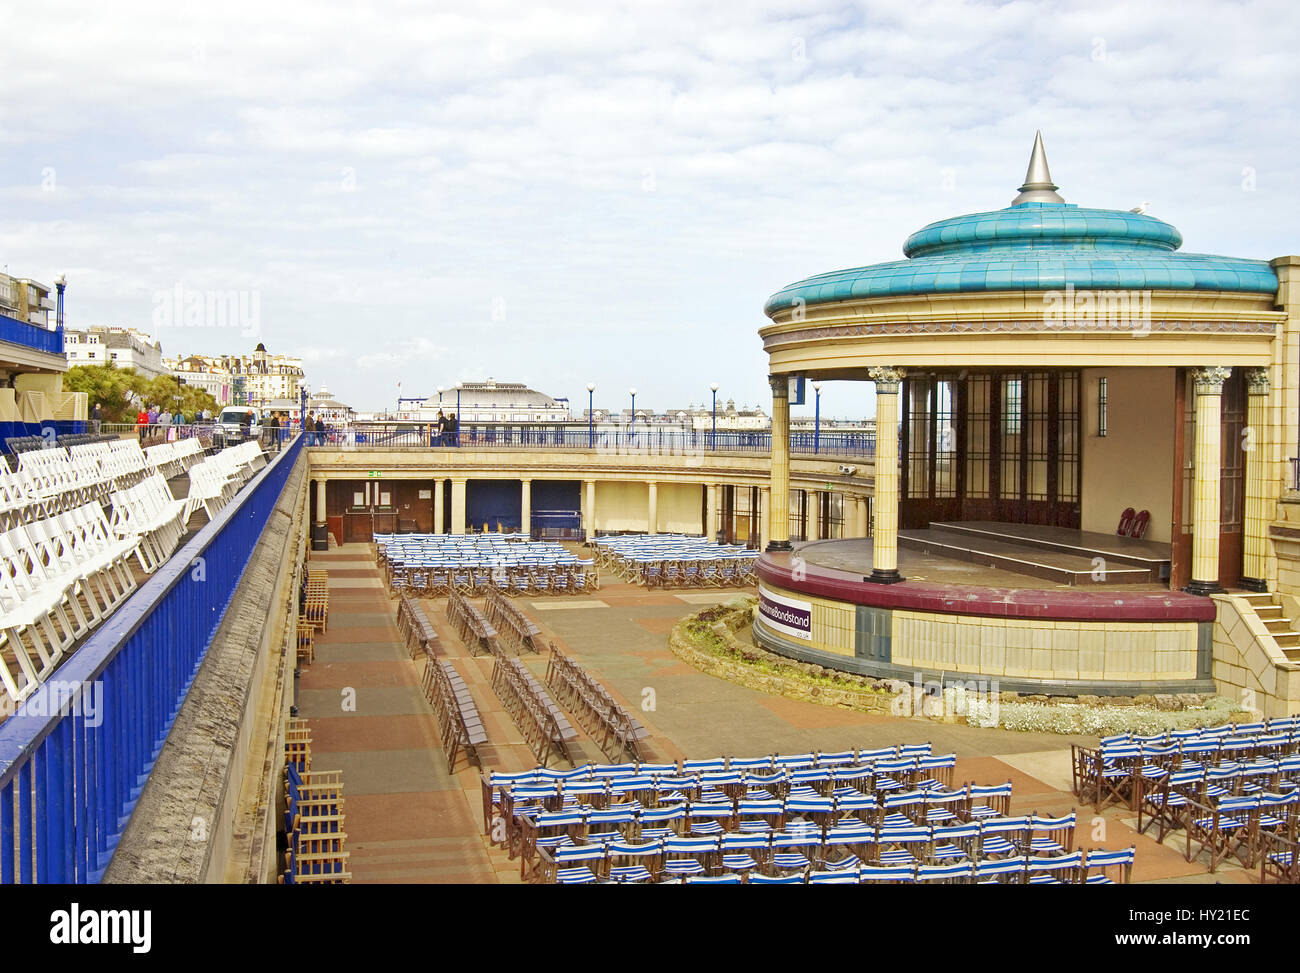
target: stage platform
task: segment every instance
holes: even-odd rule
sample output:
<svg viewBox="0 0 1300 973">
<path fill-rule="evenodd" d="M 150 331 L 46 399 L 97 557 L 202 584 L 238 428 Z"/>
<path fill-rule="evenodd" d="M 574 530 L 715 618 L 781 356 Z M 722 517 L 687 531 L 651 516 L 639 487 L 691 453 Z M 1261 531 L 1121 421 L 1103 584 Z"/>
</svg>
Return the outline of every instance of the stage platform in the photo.
<svg viewBox="0 0 1300 973">
<path fill-rule="evenodd" d="M 1110 559 L 1119 551 L 1129 558 L 1151 553 L 1150 542 L 1136 541 L 1145 549 L 1112 543 L 1127 539 L 1070 531 L 1085 538 L 1091 546 L 1083 548 L 1107 559 L 1111 567 L 1104 580 L 1092 581 L 1092 559 L 1044 548 L 1018 547 L 1016 558 L 993 564 L 935 549 L 914 550 L 900 544 L 897 566 L 905 581 L 893 585 L 868 582 L 873 566 L 873 540 L 862 538 L 797 543 L 793 554 L 766 554 L 759 560 L 759 578 L 781 587 L 812 592 L 851 603 L 881 607 L 1021 618 L 1144 621 L 1181 619 L 1202 621 L 1215 618 L 1212 599 L 1170 590 L 1166 581 L 1151 579 L 1162 571 L 1159 560 L 1136 566 L 1140 576 L 1117 574 Z M 1087 583 L 1072 583 L 1064 579 L 1068 569 L 1055 578 L 1031 574 L 1025 560 L 1046 568 L 1067 564 L 1070 557 L 1084 560 L 1073 568 L 1087 567 Z M 976 548 L 1006 543 L 994 539 L 965 547 Z M 964 536 L 954 532 L 947 535 L 958 548 Z M 1049 532 L 1059 541 L 1056 528 L 1029 528 Z"/>
<path fill-rule="evenodd" d="M 1068 586 L 1125 585 L 1168 581 L 1171 559 L 1170 545 L 1143 540 L 1058 527 L 979 521 L 932 522 L 929 529 L 899 531 L 899 548 L 933 554 Z"/>
<path fill-rule="evenodd" d="M 963 528 L 906 533 L 944 539 L 919 551 L 900 545 L 897 567 L 905 579 L 893 585 L 871 582 L 873 541 L 868 538 L 805 542 L 788 553 L 766 553 L 758 560 L 759 604 L 753 631 L 756 643 L 773 652 L 825 667 L 883 678 L 936 680 L 943 684 L 974 678 L 992 681 L 1002 691 L 1065 696 L 1212 692 L 1213 629 L 1218 609 L 1215 599 L 1172 590 L 1158 578 L 1168 560 L 1160 544 L 1052 528 L 1028 528 L 1037 544 L 1026 543 L 1013 524 L 963 524 Z M 1093 580 L 1094 558 L 1101 558 L 1105 574 Z"/>
</svg>

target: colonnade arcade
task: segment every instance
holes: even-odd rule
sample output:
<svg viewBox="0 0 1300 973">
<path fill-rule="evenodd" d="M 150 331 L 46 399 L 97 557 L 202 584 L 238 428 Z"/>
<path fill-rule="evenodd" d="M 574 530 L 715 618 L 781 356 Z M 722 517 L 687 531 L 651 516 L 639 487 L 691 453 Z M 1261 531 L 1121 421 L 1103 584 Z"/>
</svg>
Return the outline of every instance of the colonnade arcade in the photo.
<svg viewBox="0 0 1300 973">
<path fill-rule="evenodd" d="M 1090 481 L 1084 462 L 1084 437 L 1107 435 L 1106 379 L 1084 381 L 1084 370 L 1037 367 L 966 369 L 877 366 L 866 369 L 863 376 L 875 384 L 877 410 L 872 571 L 866 580 L 885 584 L 904 580 L 898 569 L 898 529 L 925 528 L 933 521 L 985 520 L 1081 529 L 1081 505 Z M 1173 395 L 1166 412 L 1109 417 L 1140 445 L 1143 431 L 1168 422 L 1174 456 L 1152 456 L 1173 473 L 1165 494 L 1172 523 L 1156 532 L 1171 540 L 1171 586 L 1204 596 L 1232 587 L 1266 591 L 1266 450 L 1251 431 L 1267 430 L 1269 380 L 1267 368 L 1171 367 Z M 789 494 L 789 374 L 769 376 L 773 399 L 771 496 Z M 1123 470 L 1098 471 L 1092 489 L 1115 493 L 1099 499 L 1118 514 L 1124 505 Z M 791 551 L 790 520 L 781 509 L 770 512 L 768 552 Z"/>
</svg>

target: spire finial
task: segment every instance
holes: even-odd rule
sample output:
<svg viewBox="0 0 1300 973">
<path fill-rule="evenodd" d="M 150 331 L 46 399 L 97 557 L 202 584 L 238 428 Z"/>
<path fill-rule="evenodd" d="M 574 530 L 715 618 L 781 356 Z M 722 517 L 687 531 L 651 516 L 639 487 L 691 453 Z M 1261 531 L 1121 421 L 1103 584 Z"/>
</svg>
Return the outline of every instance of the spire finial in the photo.
<svg viewBox="0 0 1300 973">
<path fill-rule="evenodd" d="M 1046 158 L 1040 129 L 1037 131 L 1024 185 L 1020 187 L 1019 195 L 1012 201 L 1012 206 L 1026 202 L 1065 203 L 1064 199 L 1055 191 L 1059 188 L 1052 181 Z"/>
</svg>

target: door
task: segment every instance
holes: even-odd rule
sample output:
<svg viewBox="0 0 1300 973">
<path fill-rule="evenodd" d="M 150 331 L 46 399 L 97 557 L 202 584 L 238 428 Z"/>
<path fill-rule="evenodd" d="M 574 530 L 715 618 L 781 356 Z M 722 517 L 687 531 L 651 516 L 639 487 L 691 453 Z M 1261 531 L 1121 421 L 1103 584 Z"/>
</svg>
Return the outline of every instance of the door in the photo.
<svg viewBox="0 0 1300 973">
<path fill-rule="evenodd" d="M 1242 575 L 1244 546 L 1245 454 L 1242 443 L 1246 424 L 1246 386 L 1244 368 L 1234 368 L 1230 377 L 1224 385 L 1221 404 L 1221 461 L 1220 494 L 1219 584 L 1225 589 L 1238 587 Z"/>
</svg>

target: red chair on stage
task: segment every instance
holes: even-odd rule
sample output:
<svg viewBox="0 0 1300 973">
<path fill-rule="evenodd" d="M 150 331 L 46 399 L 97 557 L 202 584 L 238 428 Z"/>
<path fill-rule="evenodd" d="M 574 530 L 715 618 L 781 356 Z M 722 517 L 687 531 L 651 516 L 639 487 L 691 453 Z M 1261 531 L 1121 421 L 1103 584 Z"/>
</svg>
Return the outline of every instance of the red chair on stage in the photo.
<svg viewBox="0 0 1300 973">
<path fill-rule="evenodd" d="M 1134 524 L 1136 518 L 1136 514 L 1133 508 L 1129 507 L 1122 512 L 1116 534 L 1120 536 L 1129 536 Z"/>
</svg>

